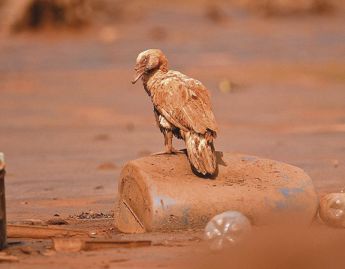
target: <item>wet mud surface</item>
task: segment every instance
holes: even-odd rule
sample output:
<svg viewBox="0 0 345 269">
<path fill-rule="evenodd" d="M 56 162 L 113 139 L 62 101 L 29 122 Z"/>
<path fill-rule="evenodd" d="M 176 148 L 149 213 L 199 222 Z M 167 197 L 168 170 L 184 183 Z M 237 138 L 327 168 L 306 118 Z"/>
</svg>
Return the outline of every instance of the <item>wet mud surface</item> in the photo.
<svg viewBox="0 0 345 269">
<path fill-rule="evenodd" d="M 28 33 L 10 36 L 3 30 L 0 35 L 0 150 L 6 154 L 7 167 L 6 186 L 8 223 L 14 223 L 29 219 L 39 219 L 45 221 L 58 216 L 68 222 L 66 226 L 101 231 L 111 237 L 123 236 L 112 230 L 112 219 L 88 219 L 68 218 L 90 211 L 108 216 L 112 212 L 117 194 L 117 182 L 122 166 L 130 160 L 163 150 L 163 138 L 155 124 L 151 103 L 140 83 L 132 87 L 133 66 L 138 52 L 148 48 L 161 48 L 170 60 L 170 67 L 202 81 L 211 92 L 214 110 L 220 129 L 216 144 L 216 150 L 260 156 L 296 165 L 306 171 L 312 178 L 319 195 L 345 188 L 345 42 L 344 15 L 271 18 L 262 18 L 234 13 L 223 24 L 214 23 L 205 17 L 205 8 L 201 5 L 180 8 L 167 5 L 160 5 L 135 22 L 124 22 L 111 25 L 113 38 L 109 41 L 99 27 L 92 27 L 79 33 L 75 31 Z M 25 241 L 34 251 L 32 256 L 11 248 L 20 258 L 18 263 L 0 264 L 0 268 L 59 268 L 138 268 L 180 267 L 187 264 L 186 259 L 204 251 L 200 244 L 202 233 L 193 231 L 183 233 L 136 235 L 125 236 L 131 238 L 154 238 L 158 243 L 148 248 L 110 250 L 93 252 L 44 254 L 51 241 Z M 182 143 L 174 141 L 177 148 L 183 148 Z"/>
</svg>

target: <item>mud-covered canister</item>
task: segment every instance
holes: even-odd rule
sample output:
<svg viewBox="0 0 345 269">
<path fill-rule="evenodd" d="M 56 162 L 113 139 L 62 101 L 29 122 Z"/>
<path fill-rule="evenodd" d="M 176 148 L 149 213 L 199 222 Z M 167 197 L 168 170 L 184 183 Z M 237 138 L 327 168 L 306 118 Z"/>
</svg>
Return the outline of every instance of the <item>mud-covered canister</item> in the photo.
<svg viewBox="0 0 345 269">
<path fill-rule="evenodd" d="M 5 167 L 4 154 L 0 152 L 0 249 L 2 249 L 6 247 L 6 214 L 5 195 Z"/>
</svg>

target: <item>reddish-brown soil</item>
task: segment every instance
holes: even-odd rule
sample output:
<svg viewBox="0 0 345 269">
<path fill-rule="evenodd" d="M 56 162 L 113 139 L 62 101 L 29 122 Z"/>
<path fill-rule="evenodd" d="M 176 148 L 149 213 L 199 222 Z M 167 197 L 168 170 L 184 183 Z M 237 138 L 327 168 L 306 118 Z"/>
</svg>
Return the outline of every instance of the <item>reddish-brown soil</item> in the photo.
<svg viewBox="0 0 345 269">
<path fill-rule="evenodd" d="M 123 236 L 112 230 L 112 220 L 70 220 L 68 216 L 90 211 L 111 214 L 117 194 L 117 182 L 121 168 L 128 160 L 163 150 L 163 138 L 155 124 L 150 101 L 140 84 L 131 86 L 132 70 L 137 53 L 147 48 L 161 48 L 169 58 L 171 67 L 202 81 L 211 91 L 214 111 L 220 127 L 219 137 L 216 141 L 216 148 L 221 151 L 238 152 L 275 159 L 301 167 L 312 177 L 318 194 L 345 189 L 345 33 L 344 28 L 345 18 L 342 14 L 264 18 L 249 15 L 235 10 L 221 23 L 210 20 L 205 14 L 205 6 L 200 4 L 182 7 L 163 4 L 147 11 L 134 21 L 119 22 L 106 29 L 96 27 L 80 32 L 45 32 L 8 35 L 2 30 L 0 37 L 0 150 L 6 154 L 7 167 L 6 186 L 8 223 L 12 223 L 30 219 L 50 220 L 56 214 L 70 222 L 67 227 L 78 227 L 103 232 L 115 238 Z M 19 263 L 0 264 L 0 268 L 135 268 L 188 267 L 188 257 L 204 256 L 205 249 L 200 241 L 201 232 L 186 232 L 181 233 L 133 235 L 124 237 L 152 239 L 156 243 L 152 247 L 98 251 L 65 254 L 45 252 L 51 241 L 24 241 L 33 250 L 30 255 L 13 246 L 8 250 L 19 257 Z M 219 89 L 219 84 L 224 81 L 232 86 Z"/>
</svg>

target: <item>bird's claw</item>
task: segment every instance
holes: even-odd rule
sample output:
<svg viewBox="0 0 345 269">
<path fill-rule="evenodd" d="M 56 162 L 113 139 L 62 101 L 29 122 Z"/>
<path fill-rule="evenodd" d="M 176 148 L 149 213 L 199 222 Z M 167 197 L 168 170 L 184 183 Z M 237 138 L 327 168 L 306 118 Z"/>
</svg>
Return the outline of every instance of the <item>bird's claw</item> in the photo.
<svg viewBox="0 0 345 269">
<path fill-rule="evenodd" d="M 174 149 L 168 150 L 168 149 L 166 150 L 161 152 L 158 152 L 151 154 L 152 156 L 159 155 L 176 154 L 177 154 L 182 151 Z"/>
<path fill-rule="evenodd" d="M 176 154 L 180 151 L 175 149 L 176 148 L 171 148 L 169 149 L 168 149 L 164 152 L 167 154 Z"/>
</svg>

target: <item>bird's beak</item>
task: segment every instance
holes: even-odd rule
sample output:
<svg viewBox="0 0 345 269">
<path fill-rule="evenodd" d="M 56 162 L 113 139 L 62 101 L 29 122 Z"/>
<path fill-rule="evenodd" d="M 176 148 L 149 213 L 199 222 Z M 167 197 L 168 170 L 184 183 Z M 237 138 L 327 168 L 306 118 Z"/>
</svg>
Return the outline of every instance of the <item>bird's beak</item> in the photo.
<svg viewBox="0 0 345 269">
<path fill-rule="evenodd" d="M 134 77 L 132 81 L 132 84 L 135 84 L 142 76 L 145 72 L 145 66 L 136 66 L 135 69 L 136 72 Z"/>
<path fill-rule="evenodd" d="M 140 72 L 140 73 L 137 72 L 134 77 L 132 81 L 132 84 L 134 84 L 140 79 L 144 72 Z"/>
</svg>

